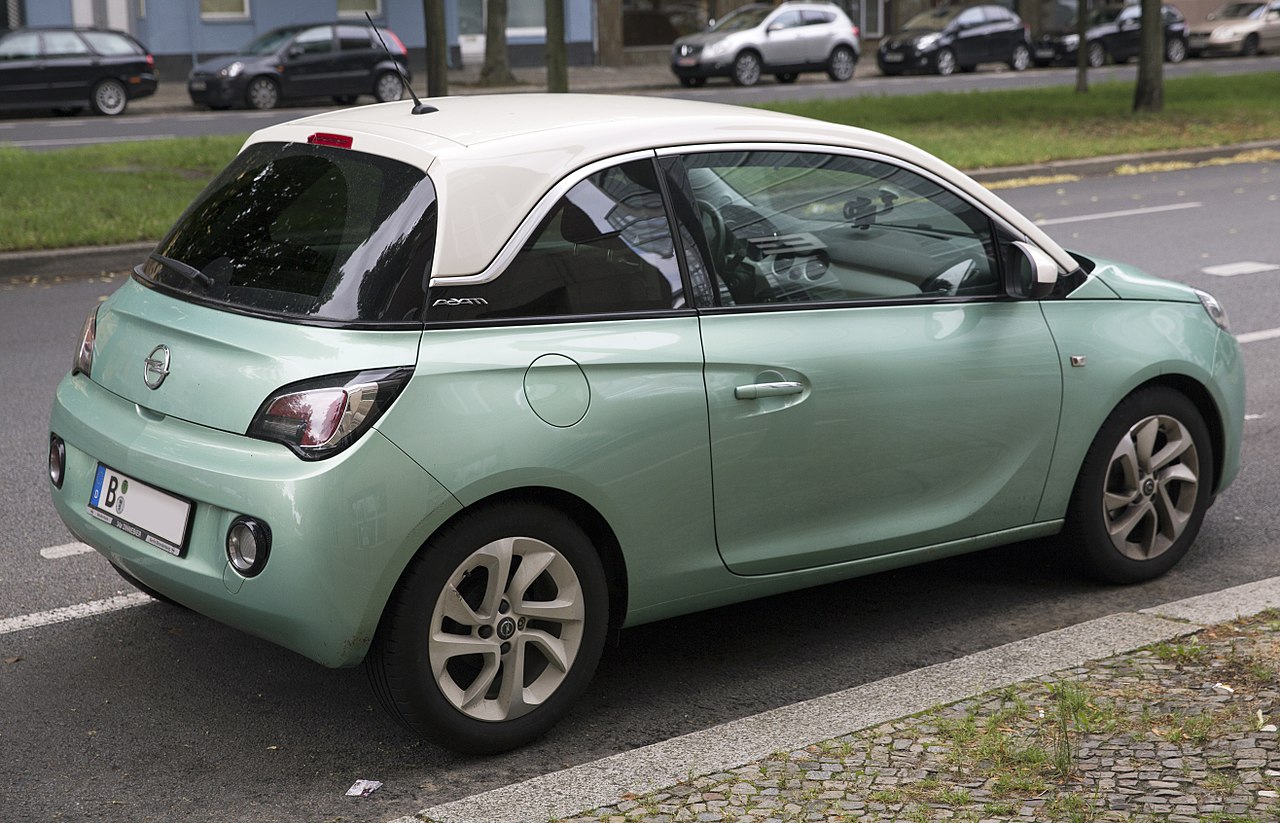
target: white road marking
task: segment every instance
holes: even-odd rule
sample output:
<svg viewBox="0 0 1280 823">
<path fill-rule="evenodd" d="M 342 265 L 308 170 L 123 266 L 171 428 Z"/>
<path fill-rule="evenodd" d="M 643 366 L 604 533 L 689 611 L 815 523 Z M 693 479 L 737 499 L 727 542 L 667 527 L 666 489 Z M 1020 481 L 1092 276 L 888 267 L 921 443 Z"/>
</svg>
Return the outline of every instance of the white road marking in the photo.
<svg viewBox="0 0 1280 823">
<path fill-rule="evenodd" d="M 58 559 L 93 552 L 93 548 L 81 542 L 75 542 L 73 543 L 47 548 L 40 550 L 41 557 L 48 559 Z"/>
<path fill-rule="evenodd" d="M 138 592 L 46 611 L 9 618 L 0 619 L 0 635 L 81 619 L 140 606 L 152 602 L 152 598 L 145 594 Z"/>
<path fill-rule="evenodd" d="M 1280 271 L 1280 265 L 1249 261 L 1243 261 L 1235 263 L 1218 265 L 1207 267 L 1202 270 L 1204 274 L 1208 275 L 1225 277 L 1274 271 Z"/>
<path fill-rule="evenodd" d="M 1089 221 L 1123 217 L 1136 216 L 1202 207 L 1203 203 L 1198 202 L 1182 203 L 1132 209 L 1059 218 L 1040 219 L 1035 221 L 1037 225 L 1045 226 Z"/>
<path fill-rule="evenodd" d="M 0 146 L 27 148 L 32 148 L 95 144 L 109 142 L 151 141 L 172 139 L 178 136 L 173 134 L 164 134 L 160 135 L 146 135 L 124 136 L 110 140 L 105 140 L 101 138 L 75 138 L 21 141 L 4 141 Z"/>
<path fill-rule="evenodd" d="M 1247 333 L 1237 335 L 1237 341 L 1241 344 L 1256 342 L 1280 338 L 1280 328 L 1273 328 L 1271 329 L 1263 330 Z"/>
</svg>

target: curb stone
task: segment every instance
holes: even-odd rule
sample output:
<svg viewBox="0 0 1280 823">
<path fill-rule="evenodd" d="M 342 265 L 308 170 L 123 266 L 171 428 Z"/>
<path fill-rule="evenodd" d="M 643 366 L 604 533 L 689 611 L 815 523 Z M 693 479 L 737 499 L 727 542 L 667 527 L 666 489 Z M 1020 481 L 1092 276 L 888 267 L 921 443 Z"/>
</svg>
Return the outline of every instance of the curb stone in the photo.
<svg viewBox="0 0 1280 823">
<path fill-rule="evenodd" d="M 1189 616 L 1224 621 L 1257 614 L 1280 605 L 1280 577 L 1270 579 L 1133 613 L 1116 614 L 826 696 L 788 706 L 424 810 L 393 823 L 525 823 L 588 814 L 579 820 L 896 820 L 904 811 L 867 797 L 913 797 L 912 791 L 891 787 L 941 777 L 940 767 L 908 767 L 889 784 L 854 779 L 822 757 L 824 750 L 858 748 L 849 735 L 875 728 L 870 747 L 887 733 L 900 756 L 920 761 L 929 749 L 917 740 L 948 705 L 983 706 L 998 689 L 1032 693 L 1043 701 L 1053 683 L 1069 678 L 1088 684 L 1091 674 L 1143 667 L 1172 680 L 1176 668 L 1145 648 L 1216 630 L 1231 639 L 1231 631 L 1186 621 Z M 1234 730 L 1226 751 L 1171 745 L 1167 739 L 1136 739 L 1128 752 L 1105 739 L 1088 739 L 1090 757 L 1079 761 L 1086 775 L 1103 759 L 1110 783 L 1099 786 L 1111 816 L 1077 818 L 1117 820 L 1204 820 L 1218 812 L 1243 822 L 1256 806 L 1266 807 L 1267 820 L 1277 820 L 1274 793 L 1280 788 L 1275 728 Z M 792 788 L 803 803 L 758 806 L 761 813 L 717 804 L 734 795 L 749 797 L 762 792 L 743 776 L 766 772 L 782 760 L 797 761 L 817 759 Z M 1188 713 L 1227 704 L 1235 694 L 1225 683 L 1197 683 L 1171 685 L 1169 703 L 1181 702 Z M 1280 626 L 1270 629 L 1271 676 L 1249 698 L 1266 719 L 1280 700 Z M 1230 796 L 1234 802 L 1164 802 L 1160 798 L 1186 799 L 1198 784 L 1215 780 L 1224 788 L 1251 787 L 1251 793 Z M 1067 819 L 1066 809 L 1049 809 L 1039 818 L 1034 805 L 1004 814 L 986 813 L 1002 805 L 994 800 L 982 807 L 983 819 Z M 1134 703 L 1155 694 L 1143 684 Z M 929 813 L 920 820 L 965 819 Z M 684 793 L 687 803 L 673 801 L 678 790 Z M 910 726 L 916 733 L 897 738 Z M 1204 645 L 1193 637 L 1190 649 Z M 926 711 L 925 720 L 909 716 Z"/>
</svg>

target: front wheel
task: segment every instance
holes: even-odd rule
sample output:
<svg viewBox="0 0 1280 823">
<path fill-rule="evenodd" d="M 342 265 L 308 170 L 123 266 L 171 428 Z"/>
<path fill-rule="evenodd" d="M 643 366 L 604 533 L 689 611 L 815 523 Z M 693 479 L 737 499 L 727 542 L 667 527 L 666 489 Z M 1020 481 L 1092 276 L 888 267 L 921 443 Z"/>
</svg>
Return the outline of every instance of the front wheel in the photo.
<svg viewBox="0 0 1280 823">
<path fill-rule="evenodd" d="M 1105 64 L 1107 55 L 1106 48 L 1099 42 L 1094 42 L 1087 45 L 1087 62 L 1090 68 L 1100 68 Z"/>
<path fill-rule="evenodd" d="M 93 88 L 91 99 L 91 107 L 98 115 L 115 116 L 124 112 L 127 105 L 127 93 L 123 84 L 115 79 L 109 78 L 101 81 Z"/>
<path fill-rule="evenodd" d="M 937 74 L 943 76 L 948 76 L 954 73 L 958 67 L 954 53 L 949 49 L 941 49 L 935 57 L 934 67 Z"/>
<path fill-rule="evenodd" d="M 1185 42 L 1180 38 L 1172 38 L 1166 42 L 1165 51 L 1165 57 L 1168 62 L 1173 63 L 1180 63 L 1187 57 L 1187 47 Z"/>
<path fill-rule="evenodd" d="M 1120 403 L 1103 424 L 1085 458 L 1069 508 L 1066 533 L 1082 559 L 1088 572 L 1102 581 L 1128 584 L 1152 579 L 1168 571 L 1186 553 L 1197 534 L 1210 501 L 1214 462 L 1208 429 L 1197 407 L 1183 394 L 1162 386 L 1137 391 Z"/>
<path fill-rule="evenodd" d="M 1241 48 L 1241 56 L 1249 57 L 1256 56 L 1260 50 L 1260 42 L 1257 34 L 1250 34 L 1245 38 Z"/>
<path fill-rule="evenodd" d="M 494 754 L 528 743 L 554 726 L 586 688 L 602 652 L 608 621 L 608 594 L 602 565 L 593 545 L 579 526 L 556 511 L 529 502 L 478 510 L 448 526 L 429 541 L 408 568 L 389 603 L 365 666 L 378 701 L 403 725 L 445 747 L 470 754 Z"/>
<path fill-rule="evenodd" d="M 1031 65 L 1031 54 L 1029 49 L 1023 44 L 1017 44 L 1014 49 L 1009 62 L 1011 70 L 1020 72 L 1025 70 Z"/>
<path fill-rule="evenodd" d="M 750 86 L 759 81 L 761 74 L 761 65 L 759 57 L 753 52 L 748 51 L 742 53 L 735 59 L 732 72 L 731 79 L 734 84 L 740 86 Z"/>
<path fill-rule="evenodd" d="M 252 79 L 246 90 L 246 102 L 250 107 L 260 110 L 267 110 L 274 109 L 279 103 L 280 93 L 278 84 L 270 77 L 263 76 Z"/>
<path fill-rule="evenodd" d="M 851 48 L 842 45 L 835 48 L 832 52 L 827 65 L 827 74 L 830 79 L 837 82 L 846 82 L 852 78 L 856 69 L 857 57 Z"/>
</svg>

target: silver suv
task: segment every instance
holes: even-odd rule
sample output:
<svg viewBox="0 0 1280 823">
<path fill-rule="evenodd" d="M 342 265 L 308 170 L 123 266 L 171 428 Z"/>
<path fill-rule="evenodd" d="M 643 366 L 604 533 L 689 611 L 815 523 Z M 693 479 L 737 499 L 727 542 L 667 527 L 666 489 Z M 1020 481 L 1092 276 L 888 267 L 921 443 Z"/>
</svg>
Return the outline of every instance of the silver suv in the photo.
<svg viewBox="0 0 1280 823">
<path fill-rule="evenodd" d="M 794 82 L 800 72 L 825 71 L 832 80 L 843 82 L 852 78 L 860 53 L 859 30 L 839 7 L 825 2 L 789 2 L 778 6 L 764 5 L 745 6 L 715 22 L 704 32 L 679 38 L 674 44 L 671 61 L 672 70 L 685 87 L 702 86 L 710 76 L 728 76 L 736 85 L 747 86 L 755 84 L 765 72 L 773 73 L 780 83 Z"/>
</svg>

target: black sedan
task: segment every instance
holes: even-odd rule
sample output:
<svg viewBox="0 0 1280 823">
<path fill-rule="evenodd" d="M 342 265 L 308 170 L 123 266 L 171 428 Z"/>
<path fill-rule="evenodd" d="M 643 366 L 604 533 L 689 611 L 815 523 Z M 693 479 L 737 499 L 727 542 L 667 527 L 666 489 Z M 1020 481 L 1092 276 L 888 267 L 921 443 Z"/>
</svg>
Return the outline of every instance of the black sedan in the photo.
<svg viewBox="0 0 1280 823">
<path fill-rule="evenodd" d="M 920 13 L 908 21 L 900 32 L 884 39 L 877 52 L 877 63 L 882 73 L 892 76 L 910 70 L 932 71 L 945 76 L 957 70 L 973 71 L 979 63 L 994 62 L 1006 63 L 1015 71 L 1026 69 L 1032 60 L 1027 27 L 1016 14 L 996 4 L 964 7 L 941 7 Z"/>
<path fill-rule="evenodd" d="M 143 45 L 126 33 L 103 29 L 66 27 L 17 29 L 0 36 L 0 109 L 52 109 L 59 112 L 74 113 L 89 105 L 97 114 L 118 115 L 125 111 L 129 100 L 154 94 L 158 80 L 154 58 Z"/>
<path fill-rule="evenodd" d="M 1117 6 L 1103 6 L 1091 13 L 1086 34 L 1086 50 L 1089 65 L 1096 68 L 1104 65 L 1109 58 L 1116 63 L 1123 63 L 1139 55 L 1141 48 L 1141 5 Z M 1041 66 L 1058 63 L 1075 64 L 1080 39 L 1075 31 L 1047 31 L 1035 42 L 1035 63 Z M 1188 28 L 1182 14 L 1173 6 L 1163 5 L 1161 11 L 1164 33 L 1164 51 L 1166 61 L 1174 63 L 1182 61 L 1188 54 Z"/>
<path fill-rule="evenodd" d="M 220 109 L 242 104 L 257 109 L 273 109 L 283 100 L 328 97 L 341 104 L 353 103 L 359 95 L 370 94 L 381 103 L 400 99 L 408 72 L 406 49 L 398 37 L 388 29 L 379 29 L 381 42 L 370 27 L 356 24 L 331 23 L 287 26 L 269 31 L 248 44 L 237 54 L 210 59 L 195 66 L 188 77 L 188 91 L 194 104 Z"/>
</svg>

